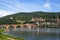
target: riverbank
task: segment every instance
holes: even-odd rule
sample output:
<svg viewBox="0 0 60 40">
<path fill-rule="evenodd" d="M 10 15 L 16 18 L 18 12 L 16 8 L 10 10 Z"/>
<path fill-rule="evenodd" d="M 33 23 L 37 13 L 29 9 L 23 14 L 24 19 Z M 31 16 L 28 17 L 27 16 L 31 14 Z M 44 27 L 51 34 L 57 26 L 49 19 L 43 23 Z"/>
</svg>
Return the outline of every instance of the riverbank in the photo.
<svg viewBox="0 0 60 40">
<path fill-rule="evenodd" d="M 21 38 L 19 37 L 20 38 L 16 37 L 10 35 L 7 35 L 2 32 L 5 30 L 1 29 L 0 30 L 0 40 L 24 40 L 24 38 Z"/>
<path fill-rule="evenodd" d="M 2 34 L 6 37 L 7 37 L 8 40 L 24 40 L 24 38 L 23 38 L 19 37 L 21 38 L 15 37 L 8 35 Z"/>
<path fill-rule="evenodd" d="M 13 37 L 13 36 L 3 34 L 0 36 L 0 40 L 24 40 L 24 38 Z"/>
</svg>

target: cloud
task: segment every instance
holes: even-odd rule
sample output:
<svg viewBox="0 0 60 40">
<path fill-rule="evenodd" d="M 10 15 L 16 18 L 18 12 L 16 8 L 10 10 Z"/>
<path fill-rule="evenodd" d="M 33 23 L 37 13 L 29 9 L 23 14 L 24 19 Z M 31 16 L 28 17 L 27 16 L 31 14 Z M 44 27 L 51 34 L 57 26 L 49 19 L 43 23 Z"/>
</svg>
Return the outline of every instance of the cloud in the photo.
<svg viewBox="0 0 60 40">
<path fill-rule="evenodd" d="M 50 3 L 48 3 L 48 2 L 44 4 L 44 6 L 43 8 L 42 5 L 33 3 L 28 2 L 30 3 L 26 2 L 27 3 L 23 2 L 19 1 L 21 0 L 17 1 L 19 0 L 8 0 L 10 1 L 6 0 L 0 0 L 0 4 L 5 6 L 1 6 L 3 7 L 7 7 L 5 9 L 7 8 L 8 9 L 10 13 L 9 14 L 13 13 L 22 12 L 26 12 L 39 11 L 45 11 L 44 8 L 45 7 L 46 8 L 50 9 Z M 6 12 L 4 11 L 3 11 L 4 13 Z M 0 14 L 3 15 L 5 14 Z M 3 8 L 2 10 L 4 10 Z M 7 11 L 7 10 L 6 9 L 6 11 Z"/>
<path fill-rule="evenodd" d="M 5 16 L 11 14 L 9 12 L 2 10 L 0 10 L 0 17 Z"/>
<path fill-rule="evenodd" d="M 19 8 L 19 7 L 24 10 L 26 10 L 22 5 L 22 3 L 21 3 L 16 0 L 14 0 L 15 3 L 17 8 Z M 21 6 L 22 6 L 22 7 L 21 8 Z"/>
<path fill-rule="evenodd" d="M 1 4 L 9 8 L 16 10 L 18 10 L 18 9 L 8 4 L 4 3 L 0 3 Z"/>
<path fill-rule="evenodd" d="M 8 1 L 8 0 L 5 0 L 5 1 L 1 0 L 2 3 L 0 3 L 0 4 L 5 5 L 6 7 L 16 10 L 16 11 L 27 11 L 27 9 L 24 7 L 24 4 L 20 2 L 18 0 L 10 0 Z M 11 1 L 9 2 L 9 1 Z M 10 3 L 10 2 L 12 2 Z"/>
<path fill-rule="evenodd" d="M 47 0 L 47 2 L 43 5 L 44 7 L 49 9 L 50 11 L 51 7 L 50 2 Z"/>
<path fill-rule="evenodd" d="M 0 0 L 1 1 L 0 4 L 1 4 L 7 7 L 10 9 L 15 9 L 10 11 L 13 11 L 13 13 L 18 12 L 28 12 L 41 10 L 41 6 L 37 4 L 33 3 L 31 3 L 25 2 L 27 3 L 16 0 L 8 0 L 10 1 L 6 0 L 2 1 L 4 0 Z M 1 2 L 2 2 L 3 3 L 1 3 Z"/>
<path fill-rule="evenodd" d="M 40 7 L 36 4 L 32 3 L 27 3 L 21 2 L 17 0 L 14 0 L 15 5 L 14 6 L 19 9 L 17 10 L 20 12 L 29 12 L 38 10 L 41 6 Z"/>
<path fill-rule="evenodd" d="M 24 3 L 20 2 L 17 0 L 13 0 L 9 2 L 10 1 L 4 0 L 6 1 L 0 0 L 1 1 L 0 4 L 5 6 L 9 8 L 10 9 L 15 9 L 12 11 L 16 11 L 13 13 L 18 12 L 22 12 L 29 11 L 28 8 L 29 6 L 28 5 L 32 6 L 28 3 Z M 10 4 L 10 2 L 11 2 L 11 3 Z"/>
</svg>

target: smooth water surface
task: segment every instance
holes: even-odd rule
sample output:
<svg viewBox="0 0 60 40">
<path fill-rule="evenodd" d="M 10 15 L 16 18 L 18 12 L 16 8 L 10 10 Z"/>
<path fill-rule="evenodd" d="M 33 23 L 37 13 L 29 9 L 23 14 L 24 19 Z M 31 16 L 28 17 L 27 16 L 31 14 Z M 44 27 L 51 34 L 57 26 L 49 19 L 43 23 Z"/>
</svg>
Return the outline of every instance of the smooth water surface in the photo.
<svg viewBox="0 0 60 40">
<path fill-rule="evenodd" d="M 16 29 L 10 29 L 9 31 L 5 31 L 4 33 L 18 37 L 22 37 L 26 40 L 60 40 L 60 29 L 48 28 L 47 29 L 41 28 L 33 29 L 29 29 L 23 28 L 25 29 L 18 28 Z"/>
</svg>

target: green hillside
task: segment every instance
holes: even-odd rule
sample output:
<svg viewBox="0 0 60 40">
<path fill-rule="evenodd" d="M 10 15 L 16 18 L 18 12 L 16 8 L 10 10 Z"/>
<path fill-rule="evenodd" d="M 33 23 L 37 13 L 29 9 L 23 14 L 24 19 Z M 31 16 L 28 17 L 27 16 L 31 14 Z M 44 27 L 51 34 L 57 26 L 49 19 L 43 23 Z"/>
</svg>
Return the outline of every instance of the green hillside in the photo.
<svg viewBox="0 0 60 40">
<path fill-rule="evenodd" d="M 60 12 L 54 12 L 56 13 L 52 12 L 21 12 L 17 13 L 10 15 L 0 18 L 0 24 L 13 24 L 20 23 L 15 21 L 18 20 L 26 21 L 26 22 L 31 20 L 32 16 L 34 18 L 40 18 L 41 17 L 47 19 L 52 19 L 50 18 L 56 19 L 57 13 L 60 19 Z"/>
</svg>

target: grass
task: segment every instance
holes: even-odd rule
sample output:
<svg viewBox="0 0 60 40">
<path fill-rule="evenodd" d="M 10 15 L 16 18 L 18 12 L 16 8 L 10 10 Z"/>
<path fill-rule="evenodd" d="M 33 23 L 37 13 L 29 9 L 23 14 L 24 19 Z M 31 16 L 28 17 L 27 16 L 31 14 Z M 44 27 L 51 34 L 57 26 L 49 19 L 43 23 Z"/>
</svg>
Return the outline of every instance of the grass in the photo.
<svg viewBox="0 0 60 40">
<path fill-rule="evenodd" d="M 4 30 L 0 29 L 0 40 L 24 40 L 24 38 L 20 38 L 7 35 L 6 35 L 2 33 L 3 31 Z"/>
<path fill-rule="evenodd" d="M 7 39 L 14 40 L 24 40 L 24 38 L 20 38 L 11 36 L 3 34 L 3 36 L 7 37 Z"/>
</svg>

